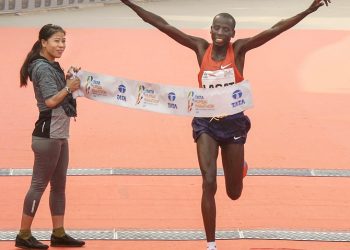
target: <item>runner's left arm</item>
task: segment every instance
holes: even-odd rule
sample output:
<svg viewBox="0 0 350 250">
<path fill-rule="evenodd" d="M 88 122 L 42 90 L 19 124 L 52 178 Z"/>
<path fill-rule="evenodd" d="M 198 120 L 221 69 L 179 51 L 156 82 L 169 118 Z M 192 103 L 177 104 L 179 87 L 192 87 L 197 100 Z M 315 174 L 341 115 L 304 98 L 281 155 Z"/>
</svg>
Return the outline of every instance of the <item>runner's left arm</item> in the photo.
<svg viewBox="0 0 350 250">
<path fill-rule="evenodd" d="M 297 24 L 310 14 L 318 10 L 321 6 L 325 5 L 328 6 L 331 1 L 329 0 L 314 0 L 309 8 L 298 14 L 288 19 L 282 20 L 269 29 L 262 32 L 251 38 L 242 39 L 235 41 L 240 48 L 240 52 L 245 53 L 250 50 L 258 47 L 264 44 L 277 36 L 283 32 L 291 28 Z"/>
</svg>

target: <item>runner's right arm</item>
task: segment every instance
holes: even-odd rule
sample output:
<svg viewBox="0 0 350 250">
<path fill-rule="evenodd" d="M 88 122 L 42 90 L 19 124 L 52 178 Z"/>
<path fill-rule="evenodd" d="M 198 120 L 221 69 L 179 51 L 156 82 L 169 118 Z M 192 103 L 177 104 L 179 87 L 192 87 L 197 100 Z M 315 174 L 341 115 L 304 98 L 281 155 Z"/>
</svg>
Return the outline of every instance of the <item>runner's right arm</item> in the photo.
<svg viewBox="0 0 350 250">
<path fill-rule="evenodd" d="M 196 52 L 197 56 L 206 49 L 209 45 L 207 41 L 201 38 L 192 36 L 185 33 L 171 25 L 161 17 L 153 13 L 148 11 L 133 3 L 128 0 L 121 0 L 124 4 L 131 8 L 134 12 L 146 22 L 150 24 L 158 29 L 179 43 L 191 49 Z"/>
</svg>

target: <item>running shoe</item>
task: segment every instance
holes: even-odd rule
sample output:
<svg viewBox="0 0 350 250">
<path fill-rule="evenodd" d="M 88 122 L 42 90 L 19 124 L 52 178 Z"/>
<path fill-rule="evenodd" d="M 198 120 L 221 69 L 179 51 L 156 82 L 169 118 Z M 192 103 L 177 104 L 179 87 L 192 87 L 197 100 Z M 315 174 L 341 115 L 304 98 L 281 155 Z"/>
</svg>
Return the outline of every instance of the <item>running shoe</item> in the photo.
<svg viewBox="0 0 350 250">
<path fill-rule="evenodd" d="M 57 237 L 52 234 L 51 237 L 51 244 L 49 244 L 53 247 L 81 247 L 85 245 L 85 242 L 80 240 L 77 240 L 73 238 L 67 234 L 66 234 L 62 237 Z"/>
<path fill-rule="evenodd" d="M 44 244 L 39 241 L 34 237 L 32 236 L 28 239 L 23 239 L 18 236 L 20 235 L 17 235 L 15 242 L 15 246 L 19 248 L 26 249 L 48 249 L 49 247 L 49 246 Z"/>
</svg>

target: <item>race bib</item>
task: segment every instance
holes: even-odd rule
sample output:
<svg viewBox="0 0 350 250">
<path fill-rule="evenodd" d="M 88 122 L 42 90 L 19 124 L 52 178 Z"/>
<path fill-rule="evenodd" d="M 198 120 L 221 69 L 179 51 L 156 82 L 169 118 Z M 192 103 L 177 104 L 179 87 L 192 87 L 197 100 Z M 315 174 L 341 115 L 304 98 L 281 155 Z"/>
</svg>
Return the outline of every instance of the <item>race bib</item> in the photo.
<svg viewBox="0 0 350 250">
<path fill-rule="evenodd" d="M 235 76 L 233 68 L 224 68 L 219 70 L 213 71 L 205 71 L 203 72 L 202 81 L 202 87 L 205 88 L 210 88 L 225 87 L 230 85 L 235 84 Z"/>
</svg>

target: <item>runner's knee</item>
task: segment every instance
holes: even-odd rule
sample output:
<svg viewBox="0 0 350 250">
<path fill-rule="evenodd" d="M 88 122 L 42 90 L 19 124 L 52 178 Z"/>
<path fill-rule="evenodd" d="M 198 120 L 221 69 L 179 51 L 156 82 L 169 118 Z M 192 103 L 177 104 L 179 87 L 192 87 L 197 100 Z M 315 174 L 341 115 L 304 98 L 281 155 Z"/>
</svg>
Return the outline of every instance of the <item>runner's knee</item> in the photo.
<svg viewBox="0 0 350 250">
<path fill-rule="evenodd" d="M 217 191 L 217 187 L 216 176 L 208 176 L 208 175 L 203 177 L 203 183 L 202 188 L 204 193 L 209 193 L 215 195 L 216 191 Z"/>
<path fill-rule="evenodd" d="M 244 186 L 240 185 L 234 188 L 227 188 L 226 192 L 227 192 L 228 197 L 233 200 L 238 200 L 240 198 L 242 191 L 243 187 Z"/>
</svg>

